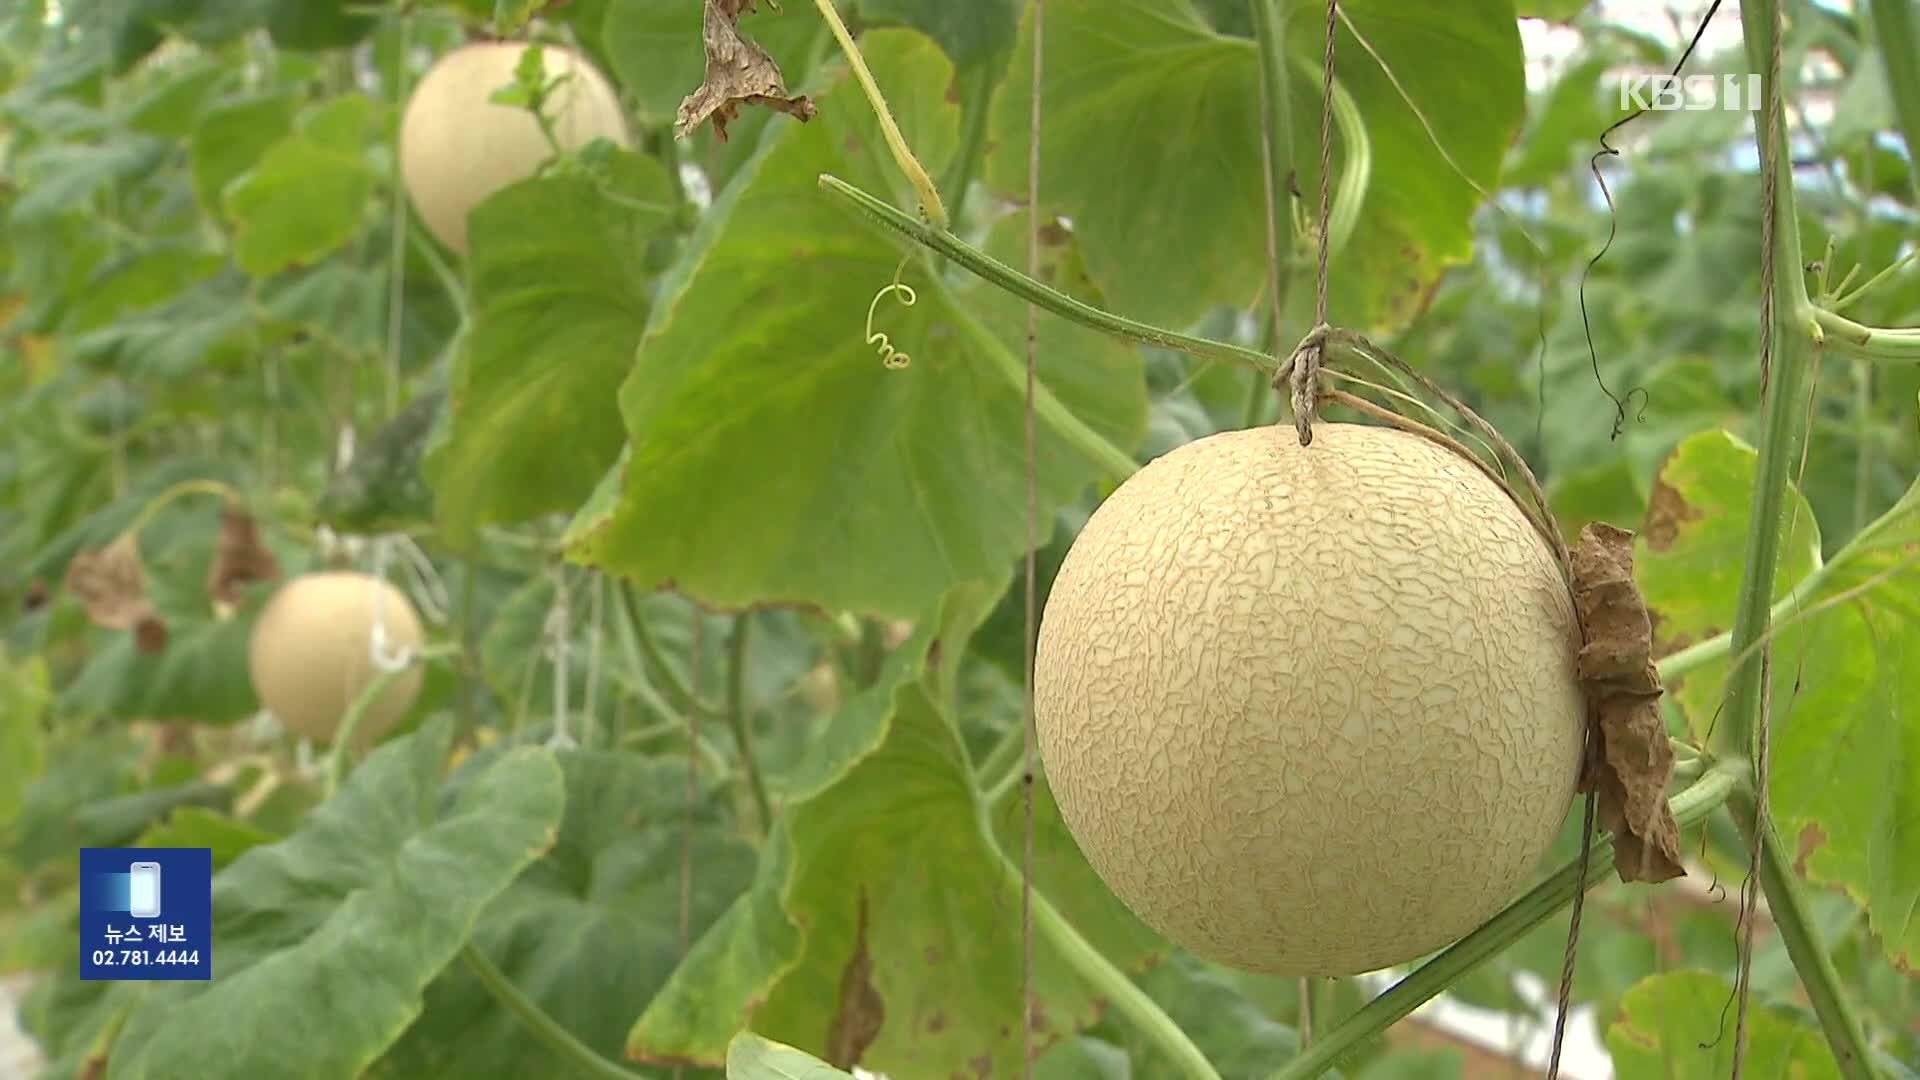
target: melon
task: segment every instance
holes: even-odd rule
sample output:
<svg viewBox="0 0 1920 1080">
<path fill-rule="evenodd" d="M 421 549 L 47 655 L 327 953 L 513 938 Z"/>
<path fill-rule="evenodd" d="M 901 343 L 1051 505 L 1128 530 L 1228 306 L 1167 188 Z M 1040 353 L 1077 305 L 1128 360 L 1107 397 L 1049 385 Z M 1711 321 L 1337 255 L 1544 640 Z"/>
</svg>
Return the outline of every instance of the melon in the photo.
<svg viewBox="0 0 1920 1080">
<path fill-rule="evenodd" d="M 462 46 L 442 56 L 413 89 L 402 116 L 400 131 L 400 171 L 409 200 L 435 238 L 464 257 L 468 252 L 467 218 L 472 209 L 499 190 L 529 177 L 555 153 L 533 116 L 525 108 L 488 101 L 494 91 L 513 82 L 525 42 L 484 42 Z M 568 75 L 553 91 L 545 107 L 559 146 L 570 152 L 602 136 L 625 148 L 632 146 L 617 93 L 607 78 L 579 54 L 551 44 L 541 46 L 547 81 Z"/>
<path fill-rule="evenodd" d="M 1104 500 L 1076 538 L 1050 590 L 1038 635 L 1034 687 L 1038 748 L 1060 815 L 1096 873 L 1141 920 L 1189 952 L 1244 971 L 1289 976 L 1353 975 L 1415 960 L 1473 931 L 1530 881 L 1568 814 L 1580 765 L 1586 706 L 1575 672 L 1580 635 L 1569 590 L 1553 553 L 1506 491 L 1459 455 L 1397 428 L 1322 422 L 1305 448 L 1288 425 L 1229 431 L 1190 442 L 1150 462 Z"/>
<path fill-rule="evenodd" d="M 249 673 L 258 701 L 292 731 L 323 744 L 331 743 L 349 708 L 380 674 L 371 651 L 376 617 L 384 628 L 384 656 L 393 657 L 417 655 L 426 638 L 417 610 L 401 590 L 375 576 L 349 571 L 322 571 L 295 577 L 278 588 L 258 615 L 249 640 Z M 418 699 L 424 675 L 420 664 L 412 663 L 373 698 L 357 725 L 353 744 L 362 750 L 394 727 Z"/>
</svg>

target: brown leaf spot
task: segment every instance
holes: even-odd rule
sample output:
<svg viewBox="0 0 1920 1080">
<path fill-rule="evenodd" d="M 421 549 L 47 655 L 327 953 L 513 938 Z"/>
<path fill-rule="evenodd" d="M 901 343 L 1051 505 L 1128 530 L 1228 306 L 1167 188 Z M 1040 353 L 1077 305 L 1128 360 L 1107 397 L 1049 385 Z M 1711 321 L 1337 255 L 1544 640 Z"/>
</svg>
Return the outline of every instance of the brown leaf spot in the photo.
<svg viewBox="0 0 1920 1080">
<path fill-rule="evenodd" d="M 868 896 L 863 888 L 858 897 L 854 950 L 841 975 L 838 1004 L 827 1033 L 825 1061 L 843 1070 L 851 1069 L 878 1036 L 885 1017 L 884 1002 L 872 982 L 872 959 L 868 944 Z"/>
<path fill-rule="evenodd" d="M 50 600 L 50 588 L 44 579 L 36 577 L 29 581 L 22 599 L 22 606 L 25 611 L 30 613 L 38 610 L 45 606 Z"/>
<path fill-rule="evenodd" d="M 742 105 L 763 105 L 788 114 L 805 123 L 818 113 L 815 105 L 805 96 L 789 96 L 780 68 L 764 48 L 742 36 L 736 23 L 742 11 L 753 12 L 755 0 L 706 0 L 703 18 L 703 39 L 706 62 L 705 80 L 679 107 L 675 128 L 676 137 L 684 138 L 701 124 L 711 120 L 717 138 L 726 142 L 726 125 L 734 119 Z"/>
<path fill-rule="evenodd" d="M 1654 551 L 1665 551 L 1671 548 L 1681 530 L 1689 523 L 1703 517 L 1702 513 L 1688 503 L 1680 493 L 1663 479 L 1656 478 L 1650 497 L 1643 533 L 1649 548 Z"/>
<path fill-rule="evenodd" d="M 136 646 L 140 652 L 148 654 L 157 654 L 164 651 L 170 636 L 168 625 L 158 613 L 149 612 L 136 623 L 133 629 Z"/>
<path fill-rule="evenodd" d="M 931 1034 L 937 1034 L 946 1029 L 947 1019 L 943 1010 L 936 1009 L 928 1018 L 926 1024 L 926 1030 Z"/>
<path fill-rule="evenodd" d="M 90 619 L 98 626 L 116 630 L 132 629 L 155 612 L 146 594 L 144 569 L 137 538 L 133 533 L 124 533 L 103 548 L 79 552 L 69 563 L 63 585 L 83 603 Z"/>
<path fill-rule="evenodd" d="M 1685 875 L 1679 860 L 1679 831 L 1665 793 L 1675 764 L 1659 702 L 1663 692 L 1652 658 L 1651 619 L 1633 578 L 1633 533 L 1597 521 L 1583 528 L 1572 556 L 1573 593 L 1584 639 L 1578 658 L 1578 672 L 1594 722 L 1579 790 L 1598 793 L 1598 826 L 1615 834 L 1616 873 L 1622 881 L 1656 883 Z"/>
<path fill-rule="evenodd" d="M 206 581 L 207 594 L 217 603 L 237 606 L 242 599 L 240 587 L 246 584 L 273 580 L 280 575 L 280 567 L 274 554 L 261 543 L 253 517 L 245 508 L 229 503 L 223 509 L 220 527 Z"/>
</svg>

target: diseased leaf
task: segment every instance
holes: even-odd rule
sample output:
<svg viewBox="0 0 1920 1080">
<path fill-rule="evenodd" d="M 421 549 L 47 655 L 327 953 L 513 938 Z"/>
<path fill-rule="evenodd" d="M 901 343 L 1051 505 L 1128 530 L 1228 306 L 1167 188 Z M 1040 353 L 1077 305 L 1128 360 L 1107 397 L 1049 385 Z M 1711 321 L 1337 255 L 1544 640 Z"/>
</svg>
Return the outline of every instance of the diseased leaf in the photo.
<svg viewBox="0 0 1920 1080">
<path fill-rule="evenodd" d="M 1579 676 L 1594 724 L 1578 790 L 1598 793 L 1596 818 L 1599 826 L 1615 835 L 1617 877 L 1627 882 L 1659 882 L 1682 876 L 1679 830 L 1665 793 L 1673 773 L 1674 757 L 1661 707 L 1661 679 L 1652 659 L 1651 623 L 1633 577 L 1633 533 L 1601 522 L 1584 527 L 1572 557 L 1573 592 L 1584 641 L 1578 656 Z"/>
<path fill-rule="evenodd" d="M 742 105 L 762 105 L 792 116 L 804 123 L 816 116 L 817 108 L 806 95 L 790 96 L 778 65 L 767 51 L 742 35 L 737 24 L 741 12 L 754 10 L 754 0 L 706 0 L 703 13 L 703 44 L 707 69 L 703 83 L 682 101 L 675 122 L 675 138 L 685 138 L 701 124 L 711 121 L 718 139 L 727 140 L 726 128 Z"/>
<path fill-rule="evenodd" d="M 1736 1044 L 1727 1011 L 1735 990 L 1720 976 L 1694 970 L 1655 975 L 1639 983 L 1623 998 L 1622 1016 L 1605 1031 L 1617 1075 L 1623 1080 L 1718 1080 L 1730 1075 Z M 1831 1053 L 1818 1031 L 1788 1014 L 1755 1001 L 1750 1007 L 1744 1075 L 1816 1080 L 1841 1076 Z"/>
</svg>

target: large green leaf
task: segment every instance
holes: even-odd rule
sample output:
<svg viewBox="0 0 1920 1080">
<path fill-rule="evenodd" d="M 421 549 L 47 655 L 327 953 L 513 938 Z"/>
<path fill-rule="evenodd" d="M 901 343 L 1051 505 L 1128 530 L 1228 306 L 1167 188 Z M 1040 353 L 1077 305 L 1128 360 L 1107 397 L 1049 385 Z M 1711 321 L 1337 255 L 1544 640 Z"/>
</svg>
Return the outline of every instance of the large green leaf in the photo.
<svg viewBox="0 0 1920 1080">
<path fill-rule="evenodd" d="M 622 153 L 619 185 L 586 173 L 570 173 L 530 179 L 500 191 L 474 210 L 469 264 L 474 320 L 451 382 L 449 437 L 428 453 L 427 471 L 440 521 L 458 535 L 492 522 L 516 521 L 577 506 L 619 452 L 623 431 L 613 395 L 628 371 L 649 309 L 644 262 L 647 240 L 665 219 L 653 206 L 667 199 L 666 174 L 653 160 Z"/>
<path fill-rule="evenodd" d="M 1044 203 L 1071 218 L 1085 246 L 1089 268 L 1118 311 L 1162 324 L 1190 324 L 1217 303 L 1244 307 L 1262 297 L 1267 265 L 1257 50 L 1251 39 L 1217 33 L 1188 0 L 1061 0 L 1046 8 L 1041 183 Z M 1368 330 L 1399 325 L 1418 310 L 1447 267 L 1472 257 L 1471 215 L 1481 198 L 1452 169 L 1372 57 L 1343 31 L 1335 66 L 1364 117 L 1372 149 L 1372 180 L 1358 228 L 1331 266 L 1332 320 Z M 1429 121 L 1454 162 L 1485 189 L 1494 187 L 1502 156 L 1520 124 L 1524 103 L 1522 52 L 1510 3 L 1498 0 L 1428 5 L 1362 0 L 1341 5 Z M 1324 17 L 1317 5 L 1296 5 L 1287 27 L 1288 50 L 1312 66 L 1290 65 L 1293 154 L 1300 191 L 1318 192 L 1319 76 Z M 1031 67 L 1017 62 L 995 108 L 987 177 L 1003 193 L 1025 198 Z M 1028 15 L 1018 54 L 1030 49 L 1032 14 Z"/>
<path fill-rule="evenodd" d="M 355 1075 L 383 1052 L 421 1012 L 423 990 L 466 942 L 481 911 L 554 842 L 564 798 L 559 768 L 550 753 L 532 746 L 508 752 L 443 805 L 438 781 L 451 742 L 451 724 L 440 720 L 380 748 L 286 840 L 251 849 L 216 876 L 213 899 L 215 980 L 206 984 L 152 984 L 115 1044 L 109 1078 L 333 1077 Z"/>
<path fill-rule="evenodd" d="M 717 606 L 790 601 L 911 618 L 956 582 L 998 575 L 1025 541 L 1021 367 L 1025 307 L 996 290 L 929 280 L 928 263 L 865 227 L 817 187 L 822 172 L 908 201 L 870 112 L 853 82 L 841 77 L 809 124 L 784 122 L 717 204 L 669 281 L 620 398 L 633 448 L 571 528 L 573 557 L 646 584 L 670 581 Z M 1041 384 L 1095 431 L 1126 446 L 1138 440 L 1145 419 L 1140 362 L 1127 349 L 1060 320 L 1043 320 L 1038 356 Z M 945 98 L 952 68 L 932 42 L 908 30 L 868 34 L 863 47 L 907 136 L 937 174 L 956 144 L 957 108 Z M 1042 518 L 1098 476 L 1096 461 L 1042 424 L 1037 451 Z M 890 371 L 865 336 L 870 305 L 875 329 L 913 361 Z M 897 275 L 918 294 L 915 306 L 881 292 Z"/>
<path fill-rule="evenodd" d="M 1796 493 L 1790 496 L 1789 517 L 1807 526 L 1784 541 L 1775 596 L 1799 595 L 1780 612 L 1773 641 L 1771 804 L 1776 821 L 1790 838 L 1816 826 L 1822 839 L 1805 863 L 1812 879 L 1843 888 L 1868 911 L 1869 923 L 1893 962 L 1911 967 L 1920 956 L 1920 828 L 1920 729 L 1920 587 L 1920 567 L 1912 556 L 1920 536 L 1920 484 L 1821 567 L 1810 512 Z M 1708 432 L 1685 441 L 1664 469 L 1641 538 L 1636 573 L 1662 635 L 1704 633 L 1729 620 L 1735 604 L 1756 454 L 1722 433 Z M 1694 732 L 1704 734 L 1721 717 L 1728 668 L 1724 657 L 1688 671 L 1673 690 Z"/>
<path fill-rule="evenodd" d="M 1712 1080 L 1729 1075 L 1737 1048 L 1729 1013 L 1734 987 L 1720 976 L 1693 970 L 1651 976 L 1632 989 L 1623 1000 L 1623 1016 L 1608 1028 L 1605 1040 L 1620 1080 Z M 1818 1031 L 1788 1014 L 1755 1002 L 1750 1011 L 1744 1074 L 1812 1080 L 1840 1076 L 1837 1064 Z"/>
<path fill-rule="evenodd" d="M 692 807 L 687 806 L 685 763 L 622 752 L 579 750 L 562 756 L 567 808 L 556 845 L 483 913 L 473 942 L 518 989 L 575 1036 L 607 1058 L 618 1058 L 629 1027 L 677 964 L 683 842 L 691 861 L 689 932 L 696 937 L 732 902 L 752 877 L 755 853 L 729 829 L 710 780 L 702 778 Z M 559 1077 L 552 1052 L 462 967 L 455 967 L 428 989 L 425 1014 L 381 1065 L 393 1077 L 495 1075 Z M 474 771 L 492 755 L 477 756 L 462 769 Z"/>
<path fill-rule="evenodd" d="M 308 264 L 346 243 L 358 231 L 374 189 L 375 176 L 360 152 L 344 150 L 304 134 L 287 137 L 271 146 L 251 170 L 226 187 L 222 201 L 235 227 L 235 258 L 251 275 L 264 276 Z"/>
<path fill-rule="evenodd" d="M 1709 429 L 1681 441 L 1659 472 L 1642 529 L 1636 539 L 1635 574 L 1653 616 L 1656 641 L 1664 650 L 1729 630 L 1744 566 L 1746 538 L 1751 521 L 1752 484 L 1757 456 L 1754 450 L 1727 432 Z M 1820 559 L 1819 527 L 1803 497 L 1790 491 L 1786 523 L 1792 526 L 1782 541 L 1774 598 L 1784 596 Z"/>
<path fill-rule="evenodd" d="M 756 884 L 703 938 L 634 1027 L 628 1053 L 642 1060 L 718 1063 L 733 1035 L 744 1026 L 837 1063 L 907 1076 L 1014 1072 L 1021 1049 L 1019 891 L 987 830 L 968 759 L 929 682 L 929 646 L 957 649 L 998 591 L 970 589 L 955 598 L 942 620 L 930 619 L 892 656 L 879 684 L 848 702 L 795 778 Z M 1043 1042 L 1094 1020 L 1097 1011 L 1083 983 L 1043 941 L 1037 946 L 1034 982 Z"/>
<path fill-rule="evenodd" d="M 862 0 L 862 13 L 881 20 L 893 19 L 924 33 L 939 43 L 956 67 L 965 68 L 986 60 L 1011 47 L 1015 41 L 1019 4 L 1014 0 L 973 0 L 969 3 L 953 3 L 949 0 Z"/>
</svg>

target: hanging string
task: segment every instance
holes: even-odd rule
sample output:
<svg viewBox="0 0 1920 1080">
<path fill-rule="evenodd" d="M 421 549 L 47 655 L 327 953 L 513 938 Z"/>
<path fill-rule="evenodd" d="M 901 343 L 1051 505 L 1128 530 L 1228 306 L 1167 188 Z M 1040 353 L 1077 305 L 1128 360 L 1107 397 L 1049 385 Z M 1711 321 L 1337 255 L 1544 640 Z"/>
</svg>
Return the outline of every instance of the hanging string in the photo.
<svg viewBox="0 0 1920 1080">
<path fill-rule="evenodd" d="M 1775 323 L 1776 244 L 1777 180 L 1781 157 L 1783 25 L 1777 5 L 1769 14 L 1769 45 L 1765 117 L 1760 142 L 1762 241 L 1760 273 L 1761 321 L 1759 334 L 1760 398 L 1764 404 L 1768 392 Z M 1757 722 L 1755 726 L 1755 805 L 1748 877 L 1743 886 L 1738 924 L 1741 929 L 1740 964 L 1735 990 L 1737 1001 L 1732 1077 L 1739 1080 L 1747 1046 L 1751 969 L 1763 839 L 1769 829 L 1769 731 L 1771 720 L 1772 649 L 1769 636 L 1759 655 L 1760 680 Z"/>
<path fill-rule="evenodd" d="M 1319 374 L 1323 363 L 1329 315 L 1330 218 L 1332 197 L 1331 168 L 1333 134 L 1333 95 L 1337 33 L 1339 17 L 1337 0 L 1327 0 L 1322 73 L 1318 206 L 1315 327 L 1295 350 L 1289 364 L 1282 369 L 1290 377 L 1292 410 L 1300 446 L 1310 446 L 1319 395 Z"/>
<path fill-rule="evenodd" d="M 1038 498 L 1037 493 L 1035 379 L 1039 307 L 1030 300 L 1027 305 L 1025 400 L 1026 524 L 1023 647 L 1025 692 L 1024 696 L 1022 792 L 1023 802 L 1022 906 L 1022 1002 L 1023 1076 L 1031 1080 L 1035 1056 L 1034 1033 L 1032 874 L 1034 839 L 1034 749 L 1035 715 L 1033 683 L 1037 597 Z M 1039 196 L 1044 0 L 1033 0 L 1032 66 L 1028 160 L 1027 275 L 1036 279 L 1039 274 Z"/>
</svg>

